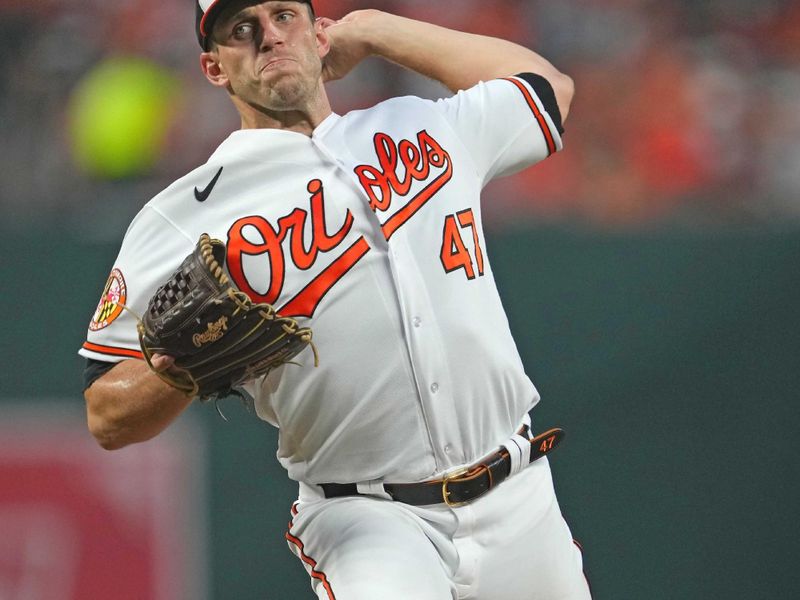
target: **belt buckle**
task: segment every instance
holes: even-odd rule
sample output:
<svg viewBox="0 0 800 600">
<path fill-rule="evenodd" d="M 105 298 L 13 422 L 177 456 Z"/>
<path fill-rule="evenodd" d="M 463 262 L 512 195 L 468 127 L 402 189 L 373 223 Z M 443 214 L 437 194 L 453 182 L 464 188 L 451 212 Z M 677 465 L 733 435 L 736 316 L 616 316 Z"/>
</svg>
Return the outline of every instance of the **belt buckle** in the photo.
<svg viewBox="0 0 800 600">
<path fill-rule="evenodd" d="M 462 467 L 444 476 L 442 482 L 442 495 L 444 503 L 449 507 L 453 508 L 462 506 L 468 503 L 466 501 L 458 502 L 450 501 L 449 497 L 450 493 L 448 489 L 448 485 L 450 481 L 457 479 L 468 473 L 471 467 L 467 466 L 466 467 Z"/>
</svg>

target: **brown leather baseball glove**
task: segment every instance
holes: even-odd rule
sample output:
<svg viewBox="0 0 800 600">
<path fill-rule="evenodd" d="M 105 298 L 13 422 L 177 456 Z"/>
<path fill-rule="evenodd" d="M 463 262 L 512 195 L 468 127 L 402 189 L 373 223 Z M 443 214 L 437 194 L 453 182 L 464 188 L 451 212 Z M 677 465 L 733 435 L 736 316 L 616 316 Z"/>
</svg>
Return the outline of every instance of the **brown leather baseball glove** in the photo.
<svg viewBox="0 0 800 600">
<path fill-rule="evenodd" d="M 154 353 L 175 357 L 174 366 L 166 371 L 154 371 L 165 381 L 174 387 L 205 400 L 224 397 L 236 387 L 267 373 L 272 369 L 290 361 L 310 344 L 317 364 L 317 356 L 310 328 L 300 327 L 296 320 L 278 315 L 270 304 L 253 302 L 245 294 L 233 287 L 224 271 L 225 243 L 202 234 L 196 247 L 165 284 L 156 291 L 138 328 L 140 343 L 146 362 L 153 368 L 151 360 Z"/>
</svg>

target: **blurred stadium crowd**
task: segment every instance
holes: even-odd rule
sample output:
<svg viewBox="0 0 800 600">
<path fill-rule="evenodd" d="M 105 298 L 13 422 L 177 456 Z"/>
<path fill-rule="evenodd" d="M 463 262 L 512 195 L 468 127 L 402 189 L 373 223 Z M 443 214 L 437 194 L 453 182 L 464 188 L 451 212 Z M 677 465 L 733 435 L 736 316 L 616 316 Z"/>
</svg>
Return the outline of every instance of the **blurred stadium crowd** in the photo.
<svg viewBox="0 0 800 600">
<path fill-rule="evenodd" d="M 786 0 L 316 0 L 318 13 L 337 18 L 354 9 L 373 7 L 469 31 L 504 37 L 534 48 L 575 79 L 577 92 L 565 138 L 566 151 L 529 172 L 492 183 L 485 204 L 488 224 L 570 221 L 614 228 L 645 227 L 674 222 L 692 225 L 778 225 L 800 221 L 800 1 Z M 0 127 L 4 154 L 0 166 L 0 205 L 6 226 L 33 222 L 68 223 L 98 235 L 96 223 L 106 222 L 114 239 L 142 203 L 174 179 L 201 163 L 239 121 L 225 96 L 206 83 L 199 70 L 191 0 L 0 0 L 0 59 L 4 76 L 0 80 Z M 95 172 L 75 157 L 75 102 L 81 83 L 104 59 L 121 56 L 140 56 L 172 82 L 161 104 L 164 136 L 158 136 L 150 160 L 126 173 Z M 333 107 L 339 114 L 401 93 L 435 97 L 445 94 L 440 86 L 377 60 L 367 62 L 346 80 L 330 85 Z M 105 128 L 102 100 L 84 108 L 78 126 L 94 122 Z"/>
</svg>

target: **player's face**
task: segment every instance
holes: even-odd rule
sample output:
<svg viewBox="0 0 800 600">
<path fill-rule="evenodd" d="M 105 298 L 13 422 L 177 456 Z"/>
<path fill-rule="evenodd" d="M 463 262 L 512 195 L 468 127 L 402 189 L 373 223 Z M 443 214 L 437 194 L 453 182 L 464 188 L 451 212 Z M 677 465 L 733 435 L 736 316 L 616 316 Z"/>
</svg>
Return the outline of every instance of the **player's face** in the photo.
<svg viewBox="0 0 800 600">
<path fill-rule="evenodd" d="M 225 84 L 231 93 L 250 105 L 270 110 L 289 110 L 302 108 L 312 101 L 321 88 L 322 58 L 328 50 L 327 39 L 321 28 L 313 22 L 306 4 L 292 1 L 255 2 L 243 0 L 233 3 L 217 20 L 213 29 L 214 50 L 219 69 Z"/>
</svg>

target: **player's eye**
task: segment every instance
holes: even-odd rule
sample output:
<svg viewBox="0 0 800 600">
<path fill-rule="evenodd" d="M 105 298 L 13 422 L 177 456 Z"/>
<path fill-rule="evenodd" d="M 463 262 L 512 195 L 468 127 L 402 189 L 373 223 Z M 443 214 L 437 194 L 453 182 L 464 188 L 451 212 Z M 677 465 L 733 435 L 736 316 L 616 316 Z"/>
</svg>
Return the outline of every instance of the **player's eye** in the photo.
<svg viewBox="0 0 800 600">
<path fill-rule="evenodd" d="M 245 39 L 249 39 L 253 34 L 255 28 L 252 23 L 242 23 L 235 26 L 232 33 L 234 38 L 240 40 Z"/>
<path fill-rule="evenodd" d="M 281 22 L 285 23 L 290 21 L 293 19 L 294 15 L 292 12 L 288 11 L 284 11 L 277 14 L 276 19 L 279 22 Z"/>
</svg>

